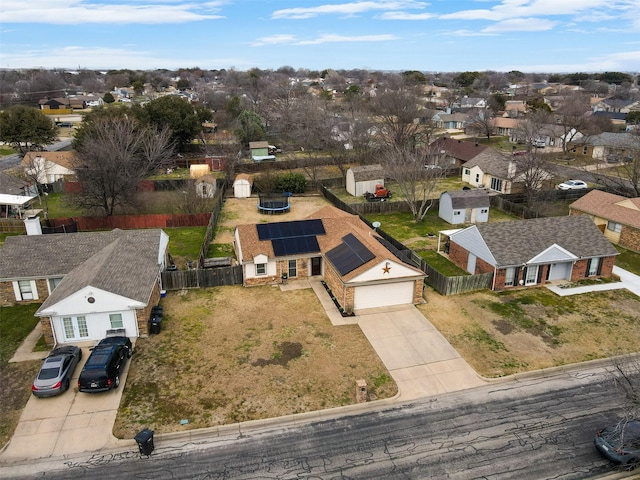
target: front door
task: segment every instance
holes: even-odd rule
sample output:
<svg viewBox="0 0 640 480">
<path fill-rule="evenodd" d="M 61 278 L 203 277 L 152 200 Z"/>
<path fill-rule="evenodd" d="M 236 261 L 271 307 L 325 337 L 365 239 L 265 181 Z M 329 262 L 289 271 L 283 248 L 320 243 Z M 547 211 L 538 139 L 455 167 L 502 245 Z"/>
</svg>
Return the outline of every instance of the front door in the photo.
<svg viewBox="0 0 640 480">
<path fill-rule="evenodd" d="M 320 275 L 322 274 L 321 269 L 321 257 L 312 257 L 311 260 L 311 275 L 314 276 Z"/>
<path fill-rule="evenodd" d="M 76 317 L 62 317 L 64 333 L 65 340 L 79 340 L 88 338 L 88 331 L 85 316 L 80 316 Z"/>
</svg>

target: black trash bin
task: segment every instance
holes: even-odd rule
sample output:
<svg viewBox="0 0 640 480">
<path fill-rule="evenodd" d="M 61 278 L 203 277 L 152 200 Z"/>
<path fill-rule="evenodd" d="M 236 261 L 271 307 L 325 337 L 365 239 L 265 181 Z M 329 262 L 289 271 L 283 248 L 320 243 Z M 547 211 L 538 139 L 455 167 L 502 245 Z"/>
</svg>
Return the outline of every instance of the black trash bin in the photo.
<svg viewBox="0 0 640 480">
<path fill-rule="evenodd" d="M 149 325 L 149 330 L 150 334 L 158 334 L 161 332 L 162 318 L 163 317 L 157 316 L 153 316 L 150 318 Z"/>
<path fill-rule="evenodd" d="M 137 434 L 134 438 L 137 443 L 139 447 L 140 454 L 150 456 L 154 448 L 154 444 L 153 439 L 154 431 L 145 428 Z"/>
</svg>

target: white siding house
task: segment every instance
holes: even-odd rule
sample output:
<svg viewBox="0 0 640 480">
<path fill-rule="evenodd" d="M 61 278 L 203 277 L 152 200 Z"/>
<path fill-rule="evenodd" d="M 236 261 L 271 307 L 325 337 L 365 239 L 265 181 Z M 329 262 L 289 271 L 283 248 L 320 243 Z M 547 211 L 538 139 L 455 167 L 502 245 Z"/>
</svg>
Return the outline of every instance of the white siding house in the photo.
<svg viewBox="0 0 640 480">
<path fill-rule="evenodd" d="M 439 217 L 451 224 L 474 223 L 488 222 L 489 217 L 490 197 L 486 191 L 481 189 L 475 190 L 464 190 L 447 192 L 443 192 L 440 197 L 439 206 Z"/>
</svg>

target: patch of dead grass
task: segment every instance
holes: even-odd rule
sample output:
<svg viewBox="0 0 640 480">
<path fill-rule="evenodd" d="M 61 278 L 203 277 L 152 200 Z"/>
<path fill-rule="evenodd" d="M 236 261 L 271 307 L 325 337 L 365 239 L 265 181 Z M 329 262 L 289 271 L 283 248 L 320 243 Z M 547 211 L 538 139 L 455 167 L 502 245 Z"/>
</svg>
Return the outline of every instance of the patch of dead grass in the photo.
<svg viewBox="0 0 640 480">
<path fill-rule="evenodd" d="M 478 373 L 486 377 L 497 377 L 517 373 L 640 351 L 640 299 L 626 290 L 616 290 L 565 297 L 558 297 L 548 290 L 542 288 L 534 290 L 518 290 L 506 296 L 485 291 L 449 297 L 444 297 L 431 290 L 424 291 L 427 303 L 418 307 L 426 317 L 448 340 Z"/>
<path fill-rule="evenodd" d="M 355 402 L 356 379 L 365 378 L 372 394 L 379 398 L 392 397 L 398 390 L 381 361 L 357 325 L 332 326 L 313 291 L 309 289 L 282 292 L 277 286 L 251 287 L 234 286 L 170 293 L 163 299 L 164 315 L 161 333 L 137 341 L 114 431 L 117 437 L 129 438 L 145 426 L 159 433 L 212 426 L 330 408 Z M 179 425 L 182 419 L 189 420 L 188 426 Z"/>
</svg>

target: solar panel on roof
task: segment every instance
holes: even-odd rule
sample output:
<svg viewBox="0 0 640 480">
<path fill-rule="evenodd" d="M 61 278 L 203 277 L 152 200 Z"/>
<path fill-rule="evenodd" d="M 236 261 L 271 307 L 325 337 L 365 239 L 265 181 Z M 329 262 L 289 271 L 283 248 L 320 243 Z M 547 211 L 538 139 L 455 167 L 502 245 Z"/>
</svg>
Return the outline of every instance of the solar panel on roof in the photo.
<svg viewBox="0 0 640 480">
<path fill-rule="evenodd" d="M 283 256 L 300 254 L 305 253 L 319 252 L 320 248 L 316 236 L 310 236 L 305 236 L 275 239 L 271 240 L 275 256 Z"/>
<path fill-rule="evenodd" d="M 317 235 L 326 233 L 323 225 L 321 219 L 306 220 L 260 224 L 256 224 L 259 240 L 271 240 L 281 238 L 288 238 L 292 237 Z"/>
<path fill-rule="evenodd" d="M 363 265 L 374 258 L 376 256 L 371 252 L 352 234 L 348 234 L 342 238 L 342 243 L 327 253 L 327 257 L 338 270 L 341 275 L 344 275 Z"/>
</svg>

